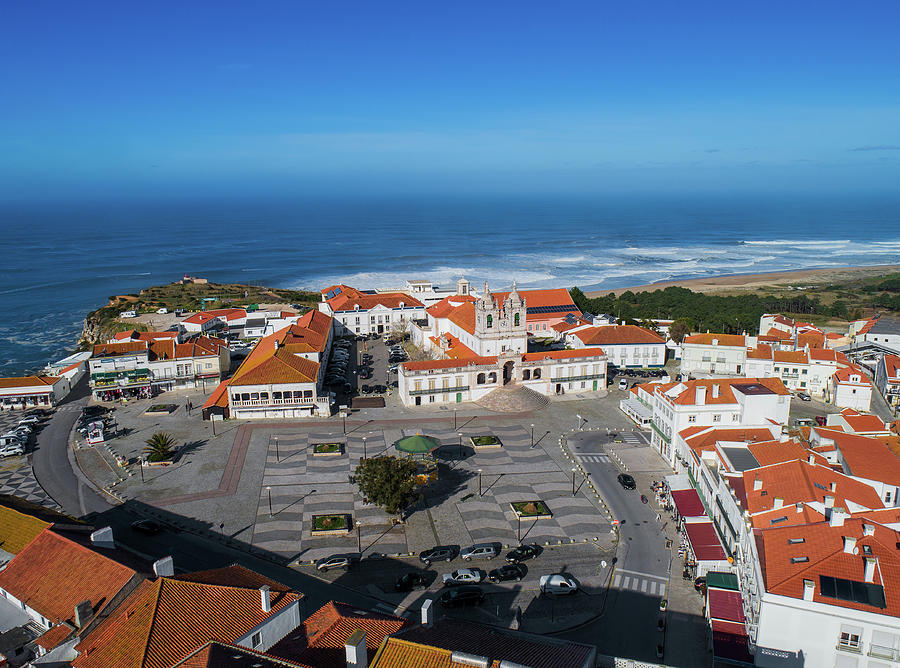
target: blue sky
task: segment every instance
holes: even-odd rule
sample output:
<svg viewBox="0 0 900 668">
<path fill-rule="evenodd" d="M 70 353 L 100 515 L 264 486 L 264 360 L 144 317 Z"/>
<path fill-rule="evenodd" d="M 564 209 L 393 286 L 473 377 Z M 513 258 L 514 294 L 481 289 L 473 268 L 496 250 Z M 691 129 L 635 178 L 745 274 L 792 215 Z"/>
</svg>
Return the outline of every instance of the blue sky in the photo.
<svg viewBox="0 0 900 668">
<path fill-rule="evenodd" d="M 127 194 L 361 192 L 376 190 L 439 192 L 587 192 L 668 190 L 889 191 L 900 181 L 900 3 L 794 2 L 783 3 L 661 2 L 594 2 L 391 3 L 319 2 L 6 3 L 0 31 L 0 199 Z"/>
</svg>

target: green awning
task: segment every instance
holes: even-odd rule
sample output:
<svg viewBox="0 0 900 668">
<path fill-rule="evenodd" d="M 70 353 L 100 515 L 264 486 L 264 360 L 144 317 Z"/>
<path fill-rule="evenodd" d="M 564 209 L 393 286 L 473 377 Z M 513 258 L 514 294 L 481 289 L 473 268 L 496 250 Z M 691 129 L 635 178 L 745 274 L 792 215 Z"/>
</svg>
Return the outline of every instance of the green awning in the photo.
<svg viewBox="0 0 900 668">
<path fill-rule="evenodd" d="M 394 445 L 398 451 L 416 455 L 426 454 L 431 452 L 442 445 L 438 439 L 418 434 L 417 435 L 406 437 L 397 441 Z"/>
<path fill-rule="evenodd" d="M 732 573 L 719 572 L 711 571 L 706 574 L 708 588 L 716 588 L 737 591 L 739 590 L 737 576 Z"/>
</svg>

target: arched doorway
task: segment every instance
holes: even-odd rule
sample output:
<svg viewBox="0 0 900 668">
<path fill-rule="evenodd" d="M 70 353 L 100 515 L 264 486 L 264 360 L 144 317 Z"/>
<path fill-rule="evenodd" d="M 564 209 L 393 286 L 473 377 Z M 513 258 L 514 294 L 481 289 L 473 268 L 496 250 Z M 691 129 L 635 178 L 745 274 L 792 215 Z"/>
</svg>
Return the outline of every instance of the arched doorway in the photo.
<svg viewBox="0 0 900 668">
<path fill-rule="evenodd" d="M 503 385 L 509 384 L 513 379 L 514 361 L 510 360 L 503 365 Z"/>
</svg>

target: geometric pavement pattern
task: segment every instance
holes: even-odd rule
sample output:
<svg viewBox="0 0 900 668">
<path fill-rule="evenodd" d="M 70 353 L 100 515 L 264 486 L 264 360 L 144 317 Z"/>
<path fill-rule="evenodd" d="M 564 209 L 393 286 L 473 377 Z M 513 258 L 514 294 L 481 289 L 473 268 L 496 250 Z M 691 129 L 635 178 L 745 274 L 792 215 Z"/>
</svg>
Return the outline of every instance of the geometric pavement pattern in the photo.
<svg viewBox="0 0 900 668">
<path fill-rule="evenodd" d="M 18 497 L 39 505 L 54 509 L 59 509 L 58 505 L 50 498 L 36 480 L 29 465 L 13 471 L 0 471 L 0 494 L 6 494 Z"/>
</svg>

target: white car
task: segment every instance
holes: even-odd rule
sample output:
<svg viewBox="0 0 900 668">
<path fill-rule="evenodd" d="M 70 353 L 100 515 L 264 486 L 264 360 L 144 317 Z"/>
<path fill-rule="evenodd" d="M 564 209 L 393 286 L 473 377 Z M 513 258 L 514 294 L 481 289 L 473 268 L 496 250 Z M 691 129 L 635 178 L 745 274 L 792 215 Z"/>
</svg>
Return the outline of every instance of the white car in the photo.
<svg viewBox="0 0 900 668">
<path fill-rule="evenodd" d="M 449 573 L 445 573 L 442 577 L 442 582 L 444 586 L 449 586 L 480 583 L 484 579 L 485 573 L 479 569 L 459 569 Z"/>
<path fill-rule="evenodd" d="M 23 446 L 20 444 L 13 444 L 0 447 L 0 457 L 3 457 L 19 455 L 23 455 L 25 451 Z"/>
<path fill-rule="evenodd" d="M 540 576 L 539 587 L 542 594 L 562 595 L 575 594 L 578 590 L 578 586 L 575 581 L 561 574 L 553 574 Z"/>
<path fill-rule="evenodd" d="M 22 419 L 18 421 L 18 425 L 32 425 L 36 424 L 40 422 L 39 418 L 35 416 L 30 416 Z"/>
</svg>

